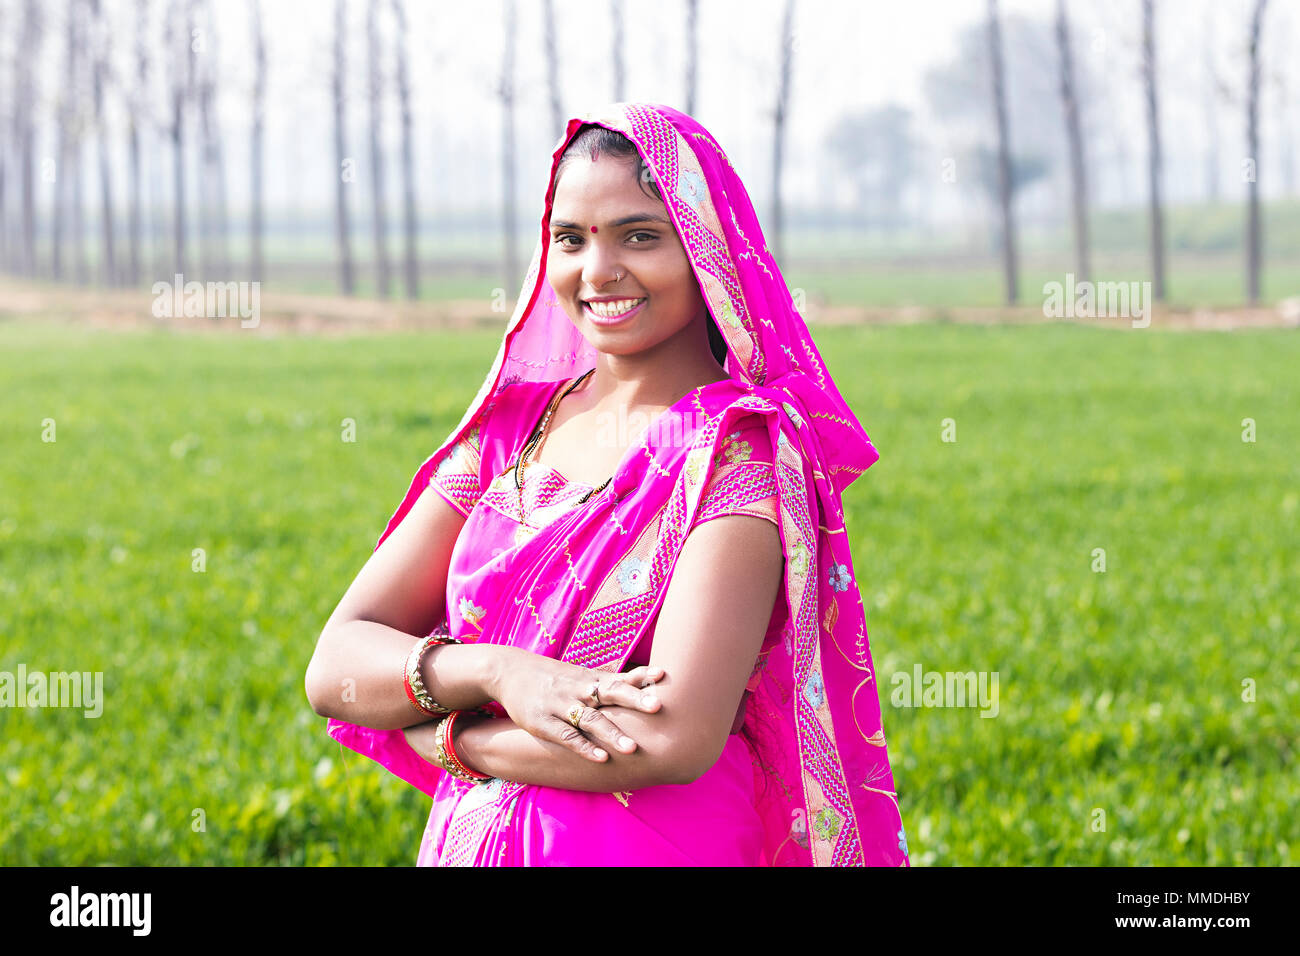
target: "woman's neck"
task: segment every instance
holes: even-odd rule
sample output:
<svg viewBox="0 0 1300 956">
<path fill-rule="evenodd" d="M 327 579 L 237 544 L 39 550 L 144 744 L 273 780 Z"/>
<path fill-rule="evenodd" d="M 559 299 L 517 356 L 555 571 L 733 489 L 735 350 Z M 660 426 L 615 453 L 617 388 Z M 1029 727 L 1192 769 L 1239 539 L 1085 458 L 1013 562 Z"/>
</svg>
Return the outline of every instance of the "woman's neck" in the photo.
<svg viewBox="0 0 1300 956">
<path fill-rule="evenodd" d="M 571 396 L 583 396 L 582 403 L 587 408 L 663 409 L 671 406 L 695 388 L 730 377 L 713 359 L 710 352 L 705 362 L 680 363 L 652 363 L 636 361 L 641 358 L 602 354 L 598 357 L 595 370 Z"/>
</svg>

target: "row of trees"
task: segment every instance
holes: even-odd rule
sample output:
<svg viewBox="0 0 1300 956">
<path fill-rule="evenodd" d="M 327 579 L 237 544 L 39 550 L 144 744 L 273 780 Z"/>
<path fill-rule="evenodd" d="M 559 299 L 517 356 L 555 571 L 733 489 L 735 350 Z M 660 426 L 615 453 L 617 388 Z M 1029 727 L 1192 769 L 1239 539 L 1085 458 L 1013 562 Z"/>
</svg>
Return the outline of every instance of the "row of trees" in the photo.
<svg viewBox="0 0 1300 956">
<path fill-rule="evenodd" d="M 260 0 L 244 0 L 248 14 L 248 91 L 221 89 L 217 40 L 245 47 L 229 34 L 219 38 L 214 0 L 0 0 L 0 20 L 15 40 L 10 84 L 0 83 L 0 119 L 7 135 L 0 144 L 0 264 L 22 275 L 122 284 L 173 271 L 228 278 L 231 268 L 226 146 L 217 117 L 217 101 L 248 98 L 241 110 L 249 186 L 245 274 L 257 281 L 264 274 L 264 154 L 268 56 Z M 986 21 L 961 34 L 955 64 L 928 73 L 925 84 L 936 113 L 948 127 L 973 131 L 974 181 L 998 209 L 998 236 L 1008 303 L 1019 297 L 1016 195 L 1045 174 L 1050 162 L 1068 162 L 1076 274 L 1085 280 L 1093 274 L 1089 231 L 1091 135 L 1084 118 L 1095 79 L 1087 58 L 1075 57 L 1067 0 L 1057 0 L 1050 32 L 1023 18 L 1013 20 L 1012 49 L 1038 43 L 1040 59 L 1055 56 L 1056 73 L 1008 68 L 997 1 L 989 0 Z M 327 18 L 328 59 L 324 78 L 332 104 L 333 220 L 339 289 L 351 295 L 358 286 L 354 206 L 364 196 L 376 295 L 389 296 L 399 282 L 408 298 L 420 295 L 419 217 L 414 150 L 417 122 L 407 50 L 407 0 L 371 0 L 363 7 L 364 31 L 356 31 L 355 0 L 335 0 Z M 828 144 L 873 200 L 876 220 L 897 226 L 903 219 L 900 184 L 916 161 L 906 110 L 891 105 L 838 125 Z M 1166 294 L 1155 0 L 1130 0 L 1141 15 L 1141 86 L 1148 134 L 1146 184 L 1154 293 Z M 502 0 L 503 49 L 494 90 L 501 120 L 503 273 L 512 278 L 522 270 L 516 242 L 517 0 Z M 783 259 L 785 227 L 781 186 L 792 94 L 794 0 L 785 0 L 770 67 L 772 170 L 767 236 L 774 254 Z M 542 0 L 540 41 L 549 125 L 558 135 L 564 119 L 561 54 L 553 0 Z M 1248 158 L 1259 161 L 1260 47 L 1267 0 L 1253 0 L 1245 94 Z M 681 0 L 681 36 L 685 49 L 684 108 L 694 112 L 697 92 L 699 3 Z M 1262 243 L 1257 175 L 1249 176 L 1246 251 L 1247 298 L 1257 301 Z M 623 100 L 627 72 L 623 0 L 608 0 L 612 99 Z M 59 78 L 49 119 L 40 114 L 37 63 L 46 47 L 58 58 Z M 86 245 L 88 195 L 98 189 L 98 249 L 93 264 Z M 126 155 L 124 226 L 109 159 L 112 154 Z M 1046 96 L 1059 101 L 1059 124 L 1029 121 Z M 389 230 L 391 170 L 396 168 L 400 229 Z M 397 163 L 387 163 L 383 129 L 397 118 Z M 37 157 L 37 128 L 53 119 L 52 149 Z M 349 127 L 349 98 L 365 103 L 361 135 Z M 49 221 L 38 224 L 37 190 L 49 196 Z M 116 126 L 106 121 L 110 99 L 126 121 Z M 87 160 L 97 176 L 88 190 L 83 180 Z M 162 193 L 170 193 L 170 216 L 163 218 Z M 146 249 L 145 234 L 167 239 Z M 391 251 L 392 231 L 400 235 L 400 252 Z"/>
<path fill-rule="evenodd" d="M 0 18 L 18 30 L 8 104 L 0 83 L 0 113 L 10 111 L 10 147 L 0 149 L 0 265 L 17 274 L 88 282 L 93 271 L 103 285 L 137 284 L 148 269 L 228 278 L 231 268 L 225 149 L 216 114 L 221 74 L 214 0 L 135 0 L 124 22 L 109 26 L 100 0 L 63 0 L 58 8 L 35 0 L 15 0 L 12 11 L 0 7 Z M 350 30 L 349 0 L 334 0 L 328 81 L 331 88 L 333 153 L 338 168 L 333 206 L 339 289 L 350 296 L 358 287 L 351 183 L 367 181 L 375 294 L 389 297 L 398 269 L 406 297 L 419 297 L 419 223 L 414 155 L 415 119 L 405 38 L 410 34 L 405 0 L 372 0 L 364 5 L 365 149 L 359 157 L 348 122 L 349 64 L 357 45 Z M 268 57 L 260 0 L 248 0 L 252 84 L 245 114 L 250 191 L 246 274 L 259 281 L 264 273 L 264 155 Z M 503 0 L 504 52 L 496 91 L 502 122 L 504 273 L 514 278 L 521 271 L 516 241 L 516 0 Z M 55 33 L 63 35 L 54 156 L 38 159 L 38 62 Z M 399 266 L 391 255 L 388 218 L 389 194 L 382 128 L 394 106 L 398 121 L 402 252 Z M 794 0 L 785 0 L 780 46 L 782 62 L 774 112 L 774 182 L 780 183 L 785 118 L 788 110 Z M 550 124 L 558 132 L 563 126 L 560 56 L 553 0 L 542 0 L 543 42 Z M 105 119 L 109 97 L 115 97 L 126 119 L 126 226 L 122 236 L 110 166 L 114 133 Z M 684 109 L 696 109 L 699 0 L 683 0 L 686 65 Z M 166 186 L 171 195 L 169 223 L 158 221 L 160 203 L 145 201 L 146 186 L 157 201 L 164 184 L 145 181 L 146 135 L 168 146 Z M 87 252 L 84 154 L 93 148 L 98 165 L 99 247 L 94 270 Z M 626 82 L 624 0 L 609 0 L 615 101 L 623 101 Z M 38 229 L 36 195 L 42 185 L 51 188 L 50 221 Z M 169 241 L 146 263 L 144 235 L 161 236 L 165 225 Z M 129 70 L 114 46 L 124 36 L 135 37 Z M 49 262 L 38 265 L 38 231 L 48 235 Z M 16 192 L 21 208 L 6 209 L 5 200 Z M 780 243 L 780 212 L 776 212 L 774 242 Z M 197 184 L 186 182 L 190 168 L 197 168 Z M 198 203 L 188 201 L 197 186 Z"/>
<path fill-rule="evenodd" d="M 1070 169 L 1072 220 L 1075 243 L 1075 273 L 1080 281 L 1091 277 L 1090 245 L 1088 227 L 1089 197 L 1085 143 L 1080 122 L 1079 90 L 1072 53 L 1070 23 L 1065 0 L 1057 0 L 1055 26 L 1059 67 L 1059 95 Z M 1000 212 L 1002 254 L 1006 302 L 1013 304 L 1018 300 L 1018 260 L 1014 195 L 1019 185 L 1012 161 L 1012 133 L 1008 120 L 1001 32 L 997 0 L 988 0 L 987 39 L 997 146 L 997 194 Z M 1148 145 L 1147 179 L 1152 293 L 1157 302 L 1166 299 L 1164 212 L 1161 194 L 1163 161 L 1160 131 L 1160 103 L 1157 64 L 1155 0 L 1140 0 L 1142 16 L 1141 67 Z M 1247 222 L 1245 248 L 1246 297 L 1252 306 L 1259 301 L 1262 242 L 1258 193 L 1260 58 L 1260 38 L 1267 0 L 1255 0 L 1249 27 L 1248 72 L 1246 91 Z"/>
<path fill-rule="evenodd" d="M 24 277 L 38 275 L 36 198 L 38 183 L 52 187 L 49 276 L 88 282 L 91 271 L 85 240 L 84 156 L 93 151 L 99 198 L 98 280 L 105 285 L 136 284 L 150 267 L 145 261 L 144 136 L 148 132 L 171 143 L 172 251 L 166 266 L 180 272 L 193 268 L 208 276 L 229 274 L 226 160 L 216 109 L 220 74 L 213 0 L 169 0 L 157 11 L 163 18 L 161 52 L 150 44 L 153 4 L 148 0 L 134 0 L 132 32 L 123 31 L 108 23 L 101 0 L 66 0 L 60 10 L 39 0 L 24 0 L 18 15 L 18 47 L 13 58 L 8 147 L 0 151 L 0 263 Z M 248 111 L 252 200 L 249 270 L 255 279 L 262 275 L 262 186 L 265 94 L 267 64 L 259 0 L 250 0 L 253 91 Z M 61 78 L 57 100 L 54 155 L 37 160 L 37 69 L 43 45 L 61 33 Z M 108 99 L 116 95 L 126 117 L 127 192 L 124 244 L 119 236 L 111 159 L 114 133 L 106 122 Z M 196 249 L 191 249 L 186 194 L 186 151 L 192 136 L 199 160 Z M 113 69 L 113 45 L 122 35 L 135 36 L 129 70 Z M 16 179 L 19 207 L 13 215 L 5 202 Z"/>
</svg>

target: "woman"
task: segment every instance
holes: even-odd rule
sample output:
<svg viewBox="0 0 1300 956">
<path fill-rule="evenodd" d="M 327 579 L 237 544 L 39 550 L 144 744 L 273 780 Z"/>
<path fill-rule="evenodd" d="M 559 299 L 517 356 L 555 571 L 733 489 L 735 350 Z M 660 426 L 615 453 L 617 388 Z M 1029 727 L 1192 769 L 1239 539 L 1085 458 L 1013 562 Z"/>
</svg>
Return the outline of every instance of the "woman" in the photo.
<svg viewBox="0 0 1300 956">
<path fill-rule="evenodd" d="M 494 365 L 454 433 L 420 468 L 368 561 L 324 628 L 307 674 L 307 694 L 336 741 L 379 762 L 434 799 L 417 862 L 427 865 L 701 864 L 718 865 L 909 865 L 886 747 L 861 601 L 853 576 L 840 495 L 879 456 L 829 376 L 767 248 L 745 189 L 716 141 L 692 118 L 663 105 L 617 104 L 569 121 L 553 157 L 539 243 Z"/>
</svg>

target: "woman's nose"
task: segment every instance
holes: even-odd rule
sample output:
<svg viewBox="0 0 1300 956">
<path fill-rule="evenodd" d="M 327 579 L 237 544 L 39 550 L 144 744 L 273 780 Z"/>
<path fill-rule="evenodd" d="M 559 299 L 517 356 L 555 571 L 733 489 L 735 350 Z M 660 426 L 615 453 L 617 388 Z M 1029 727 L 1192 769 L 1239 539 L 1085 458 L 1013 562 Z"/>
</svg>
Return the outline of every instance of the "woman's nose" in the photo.
<svg viewBox="0 0 1300 956">
<path fill-rule="evenodd" d="M 599 289 L 620 277 L 627 272 L 617 265 L 616 257 L 607 251 L 596 247 L 597 243 L 589 243 L 584 255 L 581 278 L 590 288 Z"/>
</svg>

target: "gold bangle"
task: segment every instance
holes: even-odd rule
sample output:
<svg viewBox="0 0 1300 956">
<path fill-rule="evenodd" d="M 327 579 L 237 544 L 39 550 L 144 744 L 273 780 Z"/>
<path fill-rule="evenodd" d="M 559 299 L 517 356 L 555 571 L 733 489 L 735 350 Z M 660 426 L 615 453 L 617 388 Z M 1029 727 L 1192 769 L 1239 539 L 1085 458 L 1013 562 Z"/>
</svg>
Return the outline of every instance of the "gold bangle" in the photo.
<svg viewBox="0 0 1300 956">
<path fill-rule="evenodd" d="M 451 713 L 451 709 L 438 704 L 430 695 L 424 685 L 420 673 L 420 665 L 425 651 L 432 646 L 447 644 L 459 644 L 463 642 L 445 635 L 429 635 L 412 649 L 407 658 L 405 678 L 409 691 L 408 698 L 412 698 L 412 703 L 427 716 L 433 717 Z"/>
<path fill-rule="evenodd" d="M 439 721 L 435 729 L 434 742 L 434 753 L 435 761 L 439 767 L 456 778 L 472 784 L 479 784 L 490 778 L 473 776 L 457 763 L 450 759 L 445 748 L 445 737 L 448 726 L 457 711 L 453 711 Z"/>
</svg>

